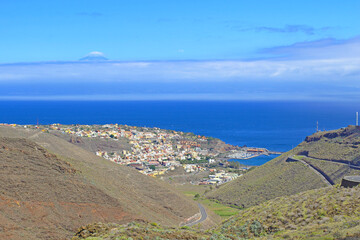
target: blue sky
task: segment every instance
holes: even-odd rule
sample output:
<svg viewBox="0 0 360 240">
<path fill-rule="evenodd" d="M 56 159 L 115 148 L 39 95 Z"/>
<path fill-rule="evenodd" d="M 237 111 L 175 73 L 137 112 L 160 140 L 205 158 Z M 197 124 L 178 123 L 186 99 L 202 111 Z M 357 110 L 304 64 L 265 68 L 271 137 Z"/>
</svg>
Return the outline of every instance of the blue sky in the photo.
<svg viewBox="0 0 360 240">
<path fill-rule="evenodd" d="M 138 1 L 110 1 L 79 1 L 19 1 L 2 1 L 0 9 L 0 99 L 222 99 L 255 99 L 345 100 L 360 96 L 360 1 L 355 0 L 279 1 L 204 0 L 194 1 Z M 94 51 L 102 52 L 110 61 L 104 62 L 79 62 L 77 60 Z"/>
</svg>

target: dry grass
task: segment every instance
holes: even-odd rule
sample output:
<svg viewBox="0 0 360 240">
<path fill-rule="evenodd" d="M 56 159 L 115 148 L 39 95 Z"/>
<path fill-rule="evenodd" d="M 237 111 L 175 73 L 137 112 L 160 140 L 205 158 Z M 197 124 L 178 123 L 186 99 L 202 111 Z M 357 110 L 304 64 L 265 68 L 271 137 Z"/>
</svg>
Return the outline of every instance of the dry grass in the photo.
<svg viewBox="0 0 360 240">
<path fill-rule="evenodd" d="M 128 240 L 142 239 L 146 240 L 161 239 L 195 239 L 208 239 L 211 237 L 211 233 L 197 230 L 193 230 L 188 228 L 165 228 L 161 226 L 154 222 L 150 223 L 138 222 L 132 222 L 126 225 L 110 224 L 106 224 L 98 223 L 85 226 L 79 229 L 78 231 L 72 239 L 73 240 L 79 240 L 83 239 L 90 240 L 121 239 Z"/>
<path fill-rule="evenodd" d="M 287 157 L 299 154 L 317 158 L 332 160 L 342 160 L 357 164 L 360 158 L 360 152 L 358 147 L 360 143 L 360 127 L 350 126 L 347 128 L 338 130 L 323 132 L 318 132 L 311 136 L 307 137 L 305 141 L 300 144 L 296 148 L 249 172 L 242 177 L 222 186 L 218 189 L 207 194 L 208 198 L 218 200 L 223 203 L 229 205 L 233 204 L 242 207 L 249 207 L 277 197 L 290 195 L 309 190 L 327 186 L 322 182 L 321 178 L 302 164 L 297 162 L 287 162 Z M 349 173 L 347 166 L 332 162 L 305 158 L 313 165 L 317 167 L 327 174 L 335 183 L 340 183 L 342 178 L 346 175 L 352 175 L 359 174 L 360 171 L 352 169 Z"/>
<path fill-rule="evenodd" d="M 214 191 L 210 192 L 206 195 L 208 198 L 217 200 L 228 205 L 235 205 L 245 208 L 259 204 L 263 202 L 277 197 L 295 194 L 299 192 L 326 186 L 318 175 L 313 172 L 308 170 L 303 164 L 294 162 L 290 163 L 286 162 L 287 157 L 293 155 L 293 151 L 290 151 L 255 169 L 247 173 L 243 176 L 229 183 L 223 185 Z"/>
<path fill-rule="evenodd" d="M 360 170 L 350 168 L 345 164 L 333 162 L 322 160 L 317 160 L 307 157 L 303 157 L 303 161 L 304 160 L 317 168 L 321 169 L 324 173 L 328 175 L 335 184 L 340 184 L 343 177 L 343 176 L 354 175 L 360 175 Z"/>
<path fill-rule="evenodd" d="M 27 138 L 37 143 L 53 153 L 64 159 L 77 169 L 86 182 L 101 190 L 108 195 L 118 200 L 122 205 L 124 209 L 138 219 L 144 219 L 150 221 L 155 221 L 168 226 L 178 226 L 178 224 L 199 211 L 196 202 L 190 200 L 161 180 L 146 176 L 131 168 L 113 163 L 70 143 L 51 134 L 18 128 L 6 127 L 2 126 L 0 129 L 0 136 L 20 137 Z"/>
<path fill-rule="evenodd" d="M 72 235 L 73 231 L 83 224 L 100 220 L 105 221 L 127 222 L 133 219 L 130 213 L 125 210 L 120 202 L 87 182 L 76 168 L 67 162 L 50 153 L 40 146 L 28 140 L 15 138 L 0 138 L 0 235 L 0 239 L 63 239 Z"/>
<path fill-rule="evenodd" d="M 301 150 L 302 149 L 308 152 L 307 155 L 310 157 L 322 159 L 332 160 L 336 160 L 349 162 L 355 165 L 360 164 L 360 127 L 356 126 L 347 126 L 349 127 L 337 130 L 321 132 L 316 133 L 311 136 L 307 137 L 305 141 L 299 145 L 298 149 Z"/>
<path fill-rule="evenodd" d="M 240 214 L 224 222 L 222 226 L 217 230 L 228 236 L 244 237 L 265 236 L 270 234 L 279 239 L 289 238 L 290 239 L 319 239 L 325 237 L 328 239 L 336 239 L 350 235 L 355 235 L 360 233 L 360 187 L 349 189 L 337 187 L 322 188 L 324 189 L 313 190 L 301 193 L 288 197 L 277 198 L 240 212 Z M 257 232 L 251 230 L 251 226 L 254 222 L 258 223 Z"/>
<path fill-rule="evenodd" d="M 89 240 L 118 239 L 211 239 L 215 240 L 222 239 L 230 240 L 239 239 L 326 239 L 342 239 L 346 237 L 360 237 L 360 187 L 349 189 L 337 187 L 329 187 L 316 190 L 312 190 L 291 196 L 278 198 L 271 200 L 259 205 L 242 211 L 237 215 L 225 221 L 218 227 L 207 231 L 203 231 L 187 228 L 183 229 L 175 228 L 164 228 L 154 223 L 150 224 L 144 223 L 132 223 L 128 225 L 98 224 L 90 225 L 79 229 L 74 240 L 85 239 Z"/>
</svg>

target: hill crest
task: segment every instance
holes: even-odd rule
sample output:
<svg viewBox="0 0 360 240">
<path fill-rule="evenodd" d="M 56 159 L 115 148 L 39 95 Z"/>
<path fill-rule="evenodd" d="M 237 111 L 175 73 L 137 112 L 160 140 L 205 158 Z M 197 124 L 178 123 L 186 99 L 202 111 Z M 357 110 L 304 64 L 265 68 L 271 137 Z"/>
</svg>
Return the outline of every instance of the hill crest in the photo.
<svg viewBox="0 0 360 240">
<path fill-rule="evenodd" d="M 315 168 L 320 170 L 336 184 L 340 184 L 342 177 L 349 175 L 360 175 L 360 170 L 355 167 L 350 168 L 348 163 L 357 164 L 360 157 L 360 152 L 358 148 L 358 142 L 360 142 L 360 127 L 350 126 L 349 127 L 337 130 L 322 132 L 318 132 L 308 137 L 295 148 L 270 161 L 263 165 L 258 167 L 239 178 L 222 186 L 218 189 L 207 194 L 207 197 L 218 200 L 223 203 L 236 205 L 242 207 L 249 207 L 277 197 L 291 195 L 308 190 L 325 187 L 327 186 L 319 174 L 317 174 L 307 166 L 300 162 L 290 162 L 286 160 L 292 156 L 297 156 Z"/>
</svg>

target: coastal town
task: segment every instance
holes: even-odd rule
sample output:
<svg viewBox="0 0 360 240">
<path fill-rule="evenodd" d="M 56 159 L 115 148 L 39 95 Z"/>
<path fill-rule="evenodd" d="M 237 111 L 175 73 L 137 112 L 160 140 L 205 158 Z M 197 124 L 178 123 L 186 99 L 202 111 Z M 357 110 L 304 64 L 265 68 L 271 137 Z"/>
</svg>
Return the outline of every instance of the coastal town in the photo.
<svg viewBox="0 0 360 240">
<path fill-rule="evenodd" d="M 227 144 L 218 139 L 178 131 L 156 128 L 140 127 L 114 124 L 96 125 L 72 125 L 52 124 L 50 125 L 24 125 L 23 128 L 33 128 L 38 129 L 44 132 L 55 133 L 59 133 L 64 136 L 71 136 L 70 142 L 83 141 L 84 138 L 99 139 L 106 139 L 110 141 L 121 141 L 126 143 L 129 147 L 120 148 L 112 151 L 108 151 L 99 146 L 93 151 L 97 155 L 115 163 L 132 167 L 144 174 L 155 177 L 163 175 L 177 168 L 183 168 L 186 173 L 195 173 L 205 171 L 209 172 L 208 177 L 196 183 L 201 185 L 208 184 L 215 184 L 219 185 L 232 180 L 242 175 L 241 172 L 246 172 L 250 167 L 242 166 L 237 173 L 226 171 L 224 160 L 233 158 L 240 159 L 247 159 L 268 153 L 268 150 L 261 148 L 256 148 L 240 147 Z M 218 164 L 222 166 L 221 170 L 215 169 Z"/>
</svg>

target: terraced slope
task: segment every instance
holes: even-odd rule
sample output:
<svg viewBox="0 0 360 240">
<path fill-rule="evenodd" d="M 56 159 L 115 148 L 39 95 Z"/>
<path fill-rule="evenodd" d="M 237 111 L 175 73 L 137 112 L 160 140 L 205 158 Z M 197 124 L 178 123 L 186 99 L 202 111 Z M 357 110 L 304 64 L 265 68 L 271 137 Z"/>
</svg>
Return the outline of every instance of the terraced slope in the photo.
<svg viewBox="0 0 360 240">
<path fill-rule="evenodd" d="M 122 209 L 134 218 L 161 223 L 167 226 L 177 226 L 182 222 L 199 211 L 196 203 L 190 200 L 179 193 L 160 180 L 146 176 L 129 167 L 119 165 L 106 160 L 53 135 L 42 132 L 17 128 L 0 126 L 0 136 L 17 137 L 22 137 L 35 142 L 48 150 L 57 156 L 57 158 L 69 163 L 77 173 L 84 181 L 113 199 L 114 199 L 121 205 Z"/>
<path fill-rule="evenodd" d="M 325 187 L 326 186 L 320 177 L 300 162 L 287 162 L 288 157 L 296 155 L 301 157 L 305 160 L 308 159 L 311 164 L 318 167 L 322 171 L 328 174 L 332 181 L 336 183 L 340 182 L 343 176 L 348 175 L 360 175 L 360 169 L 349 169 L 345 164 L 339 165 L 340 161 L 344 163 L 358 164 L 360 153 L 358 146 L 360 142 L 360 127 L 350 126 L 346 128 L 332 131 L 315 133 L 314 135 L 307 137 L 305 141 L 292 150 L 253 170 L 241 177 L 229 183 L 224 185 L 212 192 L 208 193 L 207 198 L 214 199 L 226 204 L 232 204 L 243 207 L 253 206 L 268 200 L 278 197 L 291 195 L 308 190 Z M 327 161 L 318 159 L 327 159 Z"/>
</svg>

